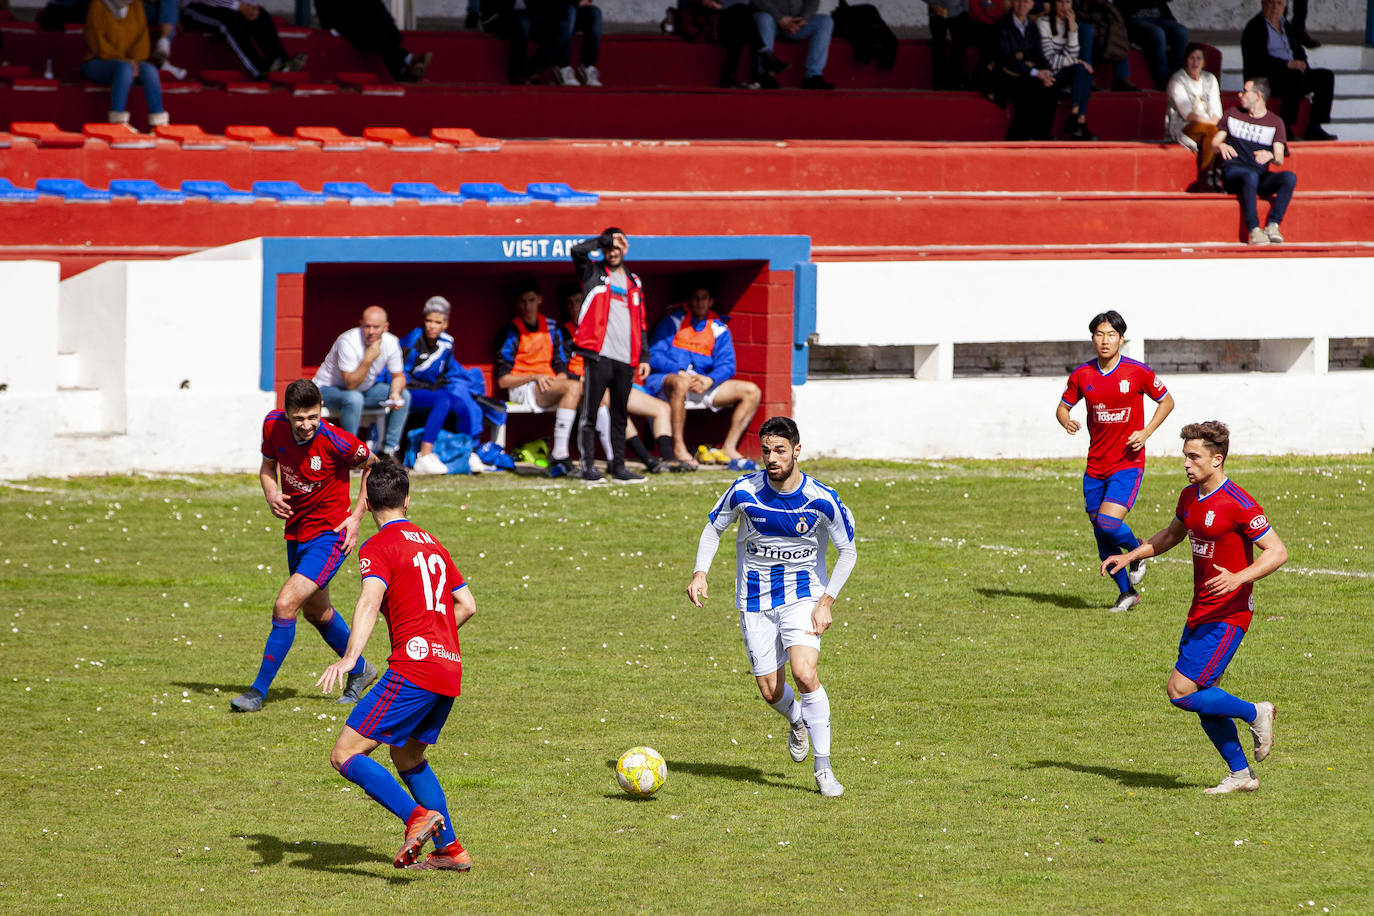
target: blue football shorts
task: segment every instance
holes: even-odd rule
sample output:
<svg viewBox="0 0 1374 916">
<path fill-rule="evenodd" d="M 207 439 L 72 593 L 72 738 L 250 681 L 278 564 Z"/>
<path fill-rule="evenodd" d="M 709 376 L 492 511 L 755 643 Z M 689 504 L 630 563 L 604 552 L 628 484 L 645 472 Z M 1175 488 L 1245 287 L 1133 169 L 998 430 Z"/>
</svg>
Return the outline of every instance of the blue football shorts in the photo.
<svg viewBox="0 0 1374 916">
<path fill-rule="evenodd" d="M 356 705 L 346 724 L 365 737 L 394 746 L 404 746 L 412 737 L 426 745 L 436 744 L 439 734 L 449 715 L 454 699 L 418 687 L 389 669 L 382 678 Z"/>
<path fill-rule="evenodd" d="M 307 541 L 287 541 L 288 570 L 292 574 L 299 573 L 310 579 L 321 589 L 326 587 L 342 565 L 348 554 L 342 549 L 343 533 L 330 531 Z"/>
<path fill-rule="evenodd" d="M 1179 673 L 1198 684 L 1200 688 L 1207 688 L 1218 682 L 1241 643 L 1246 632 L 1239 627 L 1219 620 L 1201 624 L 1191 629 L 1185 626 L 1180 640 L 1178 659 L 1175 666 Z"/>
<path fill-rule="evenodd" d="M 1113 502 L 1124 506 L 1129 510 L 1136 500 L 1143 476 L 1143 469 L 1136 468 L 1117 471 L 1106 478 L 1097 478 L 1084 474 L 1083 479 L 1083 490 L 1085 511 L 1090 514 L 1097 513 L 1104 502 Z"/>
</svg>

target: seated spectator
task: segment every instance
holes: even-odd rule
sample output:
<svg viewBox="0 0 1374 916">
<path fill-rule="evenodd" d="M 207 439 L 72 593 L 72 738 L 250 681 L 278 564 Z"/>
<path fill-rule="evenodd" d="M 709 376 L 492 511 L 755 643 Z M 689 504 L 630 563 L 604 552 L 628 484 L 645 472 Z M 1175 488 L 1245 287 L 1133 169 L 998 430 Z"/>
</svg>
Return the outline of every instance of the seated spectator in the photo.
<svg viewBox="0 0 1374 916">
<path fill-rule="evenodd" d="M 601 87 L 598 65 L 602 26 L 602 10 L 591 0 L 568 0 L 557 5 L 551 17 L 551 52 L 554 81 L 561 85 L 584 85 L 592 87 Z M 575 70 L 571 65 L 571 46 L 575 31 L 582 33 L 581 62 Z"/>
<path fill-rule="evenodd" d="M 562 333 L 556 321 L 541 314 L 542 299 L 537 281 L 531 278 L 519 282 L 515 290 L 516 317 L 506 325 L 498 341 L 494 372 L 497 388 L 504 389 L 507 400 L 529 407 L 556 408 L 553 444 L 548 472 L 551 478 L 571 474 L 569 442 L 582 390 L 581 382 L 569 379 Z"/>
<path fill-rule="evenodd" d="M 417 82 L 422 79 L 433 57 L 432 51 L 417 55 L 404 48 L 403 38 L 387 6 L 380 0 L 315 0 L 315 9 L 322 27 L 333 31 L 361 51 L 378 54 L 389 73 L 397 82 Z"/>
<path fill-rule="evenodd" d="M 695 0 L 691 5 L 698 6 L 701 10 L 719 12 L 716 22 L 716 37 L 725 50 L 719 81 L 720 88 L 780 88 L 775 75 L 791 66 L 778 59 L 764 44 L 748 0 Z M 751 82 L 741 82 L 737 78 L 740 61 L 745 47 L 751 51 Z M 681 32 L 690 40 L 697 40 L 684 27 Z"/>
<path fill-rule="evenodd" d="M 112 86 L 108 122 L 128 124 L 129 120 L 128 99 L 132 85 L 136 82 L 143 86 L 150 127 L 168 123 L 168 115 L 163 107 L 159 74 L 156 67 L 148 61 L 150 50 L 150 38 L 143 4 L 126 0 L 95 0 L 89 4 L 84 34 L 87 52 L 82 68 L 83 77 L 94 82 Z"/>
<path fill-rule="evenodd" d="M 1150 68 L 1155 87 L 1164 87 L 1170 75 L 1183 66 L 1185 49 L 1189 41 L 1189 30 L 1173 16 L 1167 0 L 1115 0 L 1116 5 L 1126 19 L 1128 33 L 1132 41 L 1141 47 Z"/>
<path fill-rule="evenodd" d="M 218 34 L 229 46 L 244 69 L 253 80 L 263 80 L 269 72 L 298 71 L 304 67 L 307 57 L 303 52 L 288 58 L 271 14 L 255 4 L 238 0 L 181 0 L 185 19 L 205 31 Z"/>
<path fill-rule="evenodd" d="M 1012 0 L 1010 10 L 999 20 L 996 63 L 997 89 L 1002 100 L 1015 106 L 1007 135 L 1007 140 L 1036 140 L 1049 139 L 1058 99 L 1055 89 L 1056 78 L 1044 56 L 1039 29 L 1028 19 L 1034 0 Z"/>
<path fill-rule="evenodd" d="M 1056 89 L 1068 88 L 1070 92 L 1070 114 L 1066 128 L 1067 138 L 1077 140 L 1097 140 L 1086 125 L 1086 112 L 1093 86 L 1092 67 L 1081 57 L 1079 45 L 1079 31 L 1072 0 L 1052 0 L 1050 8 L 1036 22 L 1040 34 L 1042 54 L 1054 76 Z"/>
<path fill-rule="evenodd" d="M 772 53 L 775 39 L 780 35 L 785 41 L 808 41 L 808 50 L 804 66 L 803 88 L 824 90 L 833 89 L 834 85 L 825 79 L 823 73 L 828 57 L 828 51 L 834 24 L 829 15 L 818 13 L 819 0 L 753 0 L 755 22 L 765 49 Z M 756 72 L 756 78 L 764 74 Z"/>
<path fill-rule="evenodd" d="M 407 390 L 403 357 L 398 340 L 388 329 L 387 312 L 378 306 L 370 306 L 364 310 L 358 327 L 345 332 L 337 338 L 313 378 L 335 425 L 356 436 L 364 408 L 389 408 L 381 454 L 397 455 L 411 400 L 411 393 Z M 379 380 L 383 370 L 389 373 L 389 383 Z"/>
<path fill-rule="evenodd" d="M 1109 0 L 1075 0 L 1074 8 L 1079 27 L 1080 55 L 1084 61 L 1094 66 L 1110 65 L 1113 73 L 1112 91 L 1139 91 L 1139 87 L 1130 81 L 1130 42 L 1124 17 Z"/>
<path fill-rule="evenodd" d="M 1328 133 L 1322 126 L 1330 120 L 1334 88 L 1334 73 L 1329 69 L 1309 67 L 1306 52 L 1301 43 L 1290 35 L 1284 20 L 1285 0 L 1262 0 L 1262 10 L 1245 25 L 1241 40 L 1244 79 L 1249 80 L 1259 77 L 1265 77 L 1281 99 L 1280 114 L 1289 132 L 1295 133 L 1302 98 L 1310 92 L 1313 96 L 1307 129 L 1303 136 L 1304 140 L 1336 140 L 1335 135 Z"/>
<path fill-rule="evenodd" d="M 969 0 L 969 45 L 978 50 L 978 59 L 970 79 L 972 86 L 992 96 L 996 92 L 998 43 L 998 24 L 1009 8 L 1011 0 Z"/>
<path fill-rule="evenodd" d="M 489 33 L 509 41 L 508 77 L 511 84 L 537 83 L 552 57 L 553 34 L 561 29 L 563 21 L 562 12 L 566 0 L 485 0 L 483 8 L 483 26 Z M 536 40 L 536 52 L 532 62 L 529 55 L 529 41 Z"/>
<path fill-rule="evenodd" d="M 1308 0 L 1294 0 L 1292 7 L 1292 22 L 1289 32 L 1294 41 L 1309 49 L 1314 49 L 1321 46 L 1321 42 L 1313 38 L 1307 31 L 1305 27 L 1308 9 Z"/>
<path fill-rule="evenodd" d="M 668 432 L 671 427 L 671 413 L 667 403 L 651 395 L 639 384 L 632 387 L 627 403 L 626 442 L 627 454 L 632 454 L 643 463 L 650 473 L 660 473 L 666 470 L 690 470 L 673 460 L 673 442 Z M 583 299 L 580 286 L 575 283 L 560 284 L 557 290 L 558 301 L 562 303 L 564 319 L 562 326 L 565 342 L 570 344 L 576 332 Z M 613 456 L 610 431 L 609 390 L 598 407 L 595 426 L 598 438 L 608 459 Z M 630 416 L 639 416 L 650 420 L 656 440 L 659 457 L 651 456 Z M 583 357 L 575 352 L 567 353 L 568 378 L 581 382 L 584 363 Z"/>
<path fill-rule="evenodd" d="M 475 396 L 484 386 L 480 370 L 467 370 L 453 356 L 454 339 L 447 331 L 452 305 L 442 296 L 433 296 L 424 304 L 421 325 L 399 341 L 403 356 L 407 392 L 411 395 L 410 413 L 425 415 L 425 424 L 413 470 L 422 474 L 447 474 L 449 469 L 434 453 L 434 446 L 440 432 L 446 424 L 456 432 L 470 436 L 475 441 L 482 435 L 483 411 Z M 472 389 L 475 381 L 477 392 Z"/>
<path fill-rule="evenodd" d="M 932 73 L 932 87 L 936 90 L 953 90 L 967 88 L 967 81 L 963 72 L 963 60 L 967 49 L 970 45 L 970 27 L 969 0 L 925 0 L 928 10 L 928 25 L 930 33 L 930 49 Z"/>
<path fill-rule="evenodd" d="M 715 302 L 711 290 L 699 283 L 691 290 L 687 305 L 673 306 L 655 326 L 650 338 L 650 373 L 644 384 L 648 392 L 666 400 L 670 404 L 674 455 L 684 466 L 693 467 L 695 463 L 685 441 L 685 415 L 687 401 L 703 404 L 714 412 L 733 405 L 729 430 L 722 446 L 732 470 L 755 470 L 756 464 L 739 453 L 738 444 L 761 400 L 761 391 L 756 384 L 734 378 L 736 363 L 733 341 L 727 326 L 713 310 Z"/>
<path fill-rule="evenodd" d="M 1247 240 L 1250 246 L 1284 242 L 1280 227 L 1296 184 L 1296 175 L 1289 171 L 1270 171 L 1270 165 L 1281 166 L 1285 157 L 1287 137 L 1285 125 L 1280 117 L 1267 109 L 1267 101 L 1271 94 L 1270 83 L 1263 77 L 1247 79 L 1239 96 L 1239 106 L 1227 109 L 1211 141 L 1222 161 L 1221 166 L 1225 190 L 1237 196 L 1248 233 Z M 1257 198 L 1261 195 L 1274 197 L 1265 228 L 1260 228 L 1257 211 Z"/>
<path fill-rule="evenodd" d="M 1205 52 L 1202 44 L 1190 43 L 1187 49 L 1184 68 L 1172 75 L 1167 86 L 1168 105 L 1166 109 L 1166 135 L 1197 154 L 1198 184 L 1200 190 L 1218 190 L 1212 180 L 1215 174 L 1211 168 L 1216 153 L 1211 139 L 1217 131 L 1222 112 L 1218 78 L 1205 70 Z"/>
</svg>

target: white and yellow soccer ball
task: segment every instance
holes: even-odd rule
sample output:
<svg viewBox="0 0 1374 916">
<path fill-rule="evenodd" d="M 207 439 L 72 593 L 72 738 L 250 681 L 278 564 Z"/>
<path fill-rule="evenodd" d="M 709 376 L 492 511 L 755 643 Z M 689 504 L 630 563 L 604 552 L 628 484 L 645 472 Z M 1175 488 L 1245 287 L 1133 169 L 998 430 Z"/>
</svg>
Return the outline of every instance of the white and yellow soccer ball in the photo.
<svg viewBox="0 0 1374 916">
<path fill-rule="evenodd" d="M 616 766 L 616 778 L 622 790 L 635 797 L 649 797 L 661 788 L 666 779 L 667 771 L 666 760 L 653 748 L 638 746 L 628 750 L 620 756 Z"/>
</svg>

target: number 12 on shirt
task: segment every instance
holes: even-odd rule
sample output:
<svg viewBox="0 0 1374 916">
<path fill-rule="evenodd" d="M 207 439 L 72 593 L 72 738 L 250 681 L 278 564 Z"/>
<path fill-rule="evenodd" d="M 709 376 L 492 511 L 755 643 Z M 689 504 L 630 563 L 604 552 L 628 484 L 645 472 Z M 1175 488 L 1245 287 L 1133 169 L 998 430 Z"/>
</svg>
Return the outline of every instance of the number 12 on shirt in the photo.
<svg viewBox="0 0 1374 916">
<path fill-rule="evenodd" d="M 446 582 L 446 568 L 442 557 L 435 553 L 427 554 L 421 551 L 414 554 L 413 565 L 419 569 L 423 584 L 426 608 L 440 614 L 447 614 L 447 609 L 443 601 Z M 432 587 L 431 570 L 437 575 L 437 587 Z"/>
</svg>

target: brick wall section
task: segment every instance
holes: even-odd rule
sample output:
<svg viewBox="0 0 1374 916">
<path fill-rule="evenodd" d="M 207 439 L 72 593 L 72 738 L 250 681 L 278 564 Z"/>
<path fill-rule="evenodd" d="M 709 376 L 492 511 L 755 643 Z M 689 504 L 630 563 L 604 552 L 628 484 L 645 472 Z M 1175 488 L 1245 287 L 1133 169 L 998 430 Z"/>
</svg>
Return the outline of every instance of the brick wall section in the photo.
<svg viewBox="0 0 1374 916">
<path fill-rule="evenodd" d="M 733 307 L 729 323 L 735 344 L 737 363 L 740 369 L 737 377 L 757 383 L 762 390 L 762 401 L 749 430 L 741 443 L 741 451 L 749 456 L 758 450 L 756 431 L 762 420 L 774 415 L 790 415 L 792 410 L 793 296 L 793 275 L 791 271 L 763 270 Z"/>
<path fill-rule="evenodd" d="M 304 276 L 300 274 L 277 274 L 276 326 L 274 385 L 280 403 L 287 385 L 300 376 L 302 365 L 302 350 L 304 331 Z"/>
</svg>

